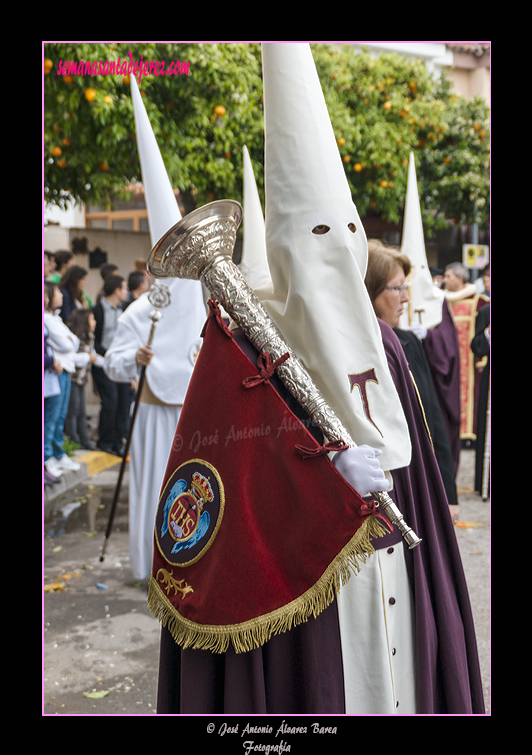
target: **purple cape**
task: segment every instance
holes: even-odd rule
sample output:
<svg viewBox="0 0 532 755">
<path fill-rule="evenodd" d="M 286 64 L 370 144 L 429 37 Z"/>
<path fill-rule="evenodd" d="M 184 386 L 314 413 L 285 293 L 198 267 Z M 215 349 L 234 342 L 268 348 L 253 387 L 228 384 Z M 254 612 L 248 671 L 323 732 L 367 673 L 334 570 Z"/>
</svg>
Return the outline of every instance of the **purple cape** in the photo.
<svg viewBox="0 0 532 755">
<path fill-rule="evenodd" d="M 442 320 L 439 325 L 428 330 L 423 344 L 432 375 L 435 388 L 446 426 L 454 462 L 454 470 L 455 476 L 458 469 L 461 446 L 460 431 L 460 362 L 458 336 L 451 312 L 449 304 L 445 299 L 442 306 Z"/>
<path fill-rule="evenodd" d="M 411 431 L 415 456 L 428 460 L 394 472 L 396 487 L 393 497 L 410 525 L 424 541 L 414 552 L 406 550 L 408 568 L 415 594 L 418 665 L 419 713 L 484 713 L 475 637 L 468 595 L 457 544 L 438 467 L 427 434 L 417 430 L 422 417 L 403 351 L 393 331 L 381 324 L 392 375 L 397 384 Z M 246 653 L 215 654 L 205 650 L 182 649 L 175 643 L 166 629 L 161 632 L 157 714 L 225 713 L 230 714 L 340 714 L 345 712 L 344 688 L 341 644 L 336 601 L 330 606 L 317 617 L 283 634 L 275 636 L 261 647 Z M 305 415 L 280 383 L 271 380 L 295 413 L 304 422 Z M 235 334 L 240 347 L 256 363 L 257 354 L 241 334 Z M 375 541 L 375 547 L 382 547 L 386 541 Z M 413 499 L 412 491 L 416 489 L 416 505 Z M 396 531 L 389 537 L 398 540 Z"/>
</svg>

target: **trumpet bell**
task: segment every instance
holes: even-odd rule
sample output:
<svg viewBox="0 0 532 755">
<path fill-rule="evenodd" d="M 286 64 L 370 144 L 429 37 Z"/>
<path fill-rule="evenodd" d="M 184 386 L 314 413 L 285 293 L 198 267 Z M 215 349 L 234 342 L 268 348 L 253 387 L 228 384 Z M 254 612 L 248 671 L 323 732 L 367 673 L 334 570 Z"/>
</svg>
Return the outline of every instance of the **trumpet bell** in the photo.
<svg viewBox="0 0 532 755">
<path fill-rule="evenodd" d="M 242 206 L 235 200 L 219 200 L 200 207 L 185 216 L 159 239 L 150 252 L 147 263 L 147 270 L 153 278 L 182 278 L 196 280 L 201 280 L 215 262 L 221 258 L 232 259 L 237 231 L 242 219 Z"/>
</svg>

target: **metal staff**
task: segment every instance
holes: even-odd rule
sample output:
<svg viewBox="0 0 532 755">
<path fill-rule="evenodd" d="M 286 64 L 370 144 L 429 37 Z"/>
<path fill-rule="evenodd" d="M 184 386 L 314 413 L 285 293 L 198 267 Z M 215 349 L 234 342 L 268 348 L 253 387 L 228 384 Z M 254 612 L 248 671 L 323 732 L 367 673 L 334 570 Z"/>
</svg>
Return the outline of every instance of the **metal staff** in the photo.
<svg viewBox="0 0 532 755">
<path fill-rule="evenodd" d="M 488 491 L 490 476 L 490 440 L 491 418 L 490 402 L 491 386 L 491 375 L 488 376 L 488 391 L 485 430 L 485 438 L 483 460 L 482 489 L 482 500 L 485 501 L 488 499 Z M 488 366 L 484 369 L 489 369 L 489 364 Z"/>
<path fill-rule="evenodd" d="M 412 284 L 412 280 L 415 275 L 415 269 L 416 268 L 412 267 L 406 279 L 406 282 L 408 294 L 408 301 L 407 305 L 408 319 L 408 326 L 412 325 L 413 317 L 413 303 L 411 294 Z"/>
<path fill-rule="evenodd" d="M 325 400 L 301 362 L 286 342 L 283 336 L 254 293 L 232 259 L 237 230 L 242 218 L 242 208 L 238 202 L 231 200 L 222 200 L 208 204 L 188 214 L 172 228 L 155 244 L 148 257 L 147 269 L 154 278 L 175 277 L 202 281 L 220 304 L 260 352 L 268 352 L 275 362 L 287 353 L 291 357 L 277 368 L 280 379 L 330 441 L 341 440 L 350 447 L 357 446 Z M 376 492 L 371 494 L 383 509 L 392 523 L 398 527 L 410 549 L 416 547 L 421 541 L 412 529 L 406 524 L 400 511 L 387 493 Z"/>
<path fill-rule="evenodd" d="M 130 421 L 128 433 L 118 476 L 108 520 L 105 536 L 100 555 L 100 562 L 104 561 L 107 544 L 111 533 L 117 504 L 121 488 L 135 421 L 143 386 L 145 380 L 146 366 L 142 365 L 140 370 L 137 391 Z M 153 340 L 156 326 L 162 315 L 160 308 L 167 306 L 170 300 L 168 289 L 164 286 L 160 285 L 153 285 L 148 294 L 148 300 L 156 308 L 150 312 L 149 316 L 152 322 L 146 346 L 151 347 Z"/>
</svg>

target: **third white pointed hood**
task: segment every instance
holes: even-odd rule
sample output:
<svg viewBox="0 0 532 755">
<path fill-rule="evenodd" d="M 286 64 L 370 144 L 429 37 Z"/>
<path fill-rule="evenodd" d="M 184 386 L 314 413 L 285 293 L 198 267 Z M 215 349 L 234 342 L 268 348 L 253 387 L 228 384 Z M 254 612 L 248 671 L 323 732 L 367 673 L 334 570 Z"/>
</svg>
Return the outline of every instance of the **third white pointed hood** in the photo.
<svg viewBox="0 0 532 755">
<path fill-rule="evenodd" d="M 243 243 L 240 270 L 253 290 L 271 287 L 271 277 L 267 260 L 265 240 L 265 223 L 252 164 L 247 147 L 243 147 Z"/>
<path fill-rule="evenodd" d="M 443 291 L 434 285 L 427 260 L 418 190 L 414 154 L 410 153 L 407 187 L 404 212 L 401 252 L 409 258 L 412 266 L 412 270 L 409 276 L 409 304 L 408 309 L 412 314 L 412 322 L 419 322 L 419 316 L 417 311 L 421 310 L 421 322 L 425 327 L 430 328 L 437 326 L 442 320 L 442 308 L 444 297 Z M 410 324 L 408 311 L 404 311 L 399 323 L 399 327 L 405 328 Z"/>
</svg>

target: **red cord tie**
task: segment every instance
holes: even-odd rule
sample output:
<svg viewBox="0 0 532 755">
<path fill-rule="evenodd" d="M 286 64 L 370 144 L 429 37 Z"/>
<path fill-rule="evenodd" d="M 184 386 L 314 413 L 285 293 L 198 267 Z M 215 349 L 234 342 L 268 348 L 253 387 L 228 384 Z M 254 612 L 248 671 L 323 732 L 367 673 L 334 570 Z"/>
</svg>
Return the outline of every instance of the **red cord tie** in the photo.
<svg viewBox="0 0 532 755">
<path fill-rule="evenodd" d="M 383 523 L 391 533 L 393 527 L 389 520 L 381 512 L 379 506 L 374 499 L 368 502 L 364 502 L 360 508 L 358 509 L 358 513 L 361 517 L 365 517 L 371 515 L 383 522 Z"/>
<path fill-rule="evenodd" d="M 247 378 L 242 381 L 242 385 L 246 388 L 251 388 L 263 382 L 269 382 L 270 378 L 274 375 L 276 369 L 288 359 L 290 355 L 287 353 L 282 356 L 273 363 L 272 356 L 268 353 L 261 353 L 258 358 L 257 363 L 259 370 L 259 374 Z"/>
<path fill-rule="evenodd" d="M 222 317 L 220 308 L 219 308 L 218 304 L 213 298 L 209 298 L 208 302 L 209 310 L 207 321 L 205 322 L 201 335 L 202 339 L 205 335 L 206 327 L 209 320 L 214 317 L 224 333 L 229 337 L 234 338 L 233 334 Z"/>
<path fill-rule="evenodd" d="M 335 440 L 327 443 L 323 445 L 312 448 L 308 448 L 297 444 L 295 447 L 302 459 L 306 459 L 313 458 L 325 455 L 332 451 L 340 451 L 348 449 L 348 447 L 343 440 Z"/>
</svg>

